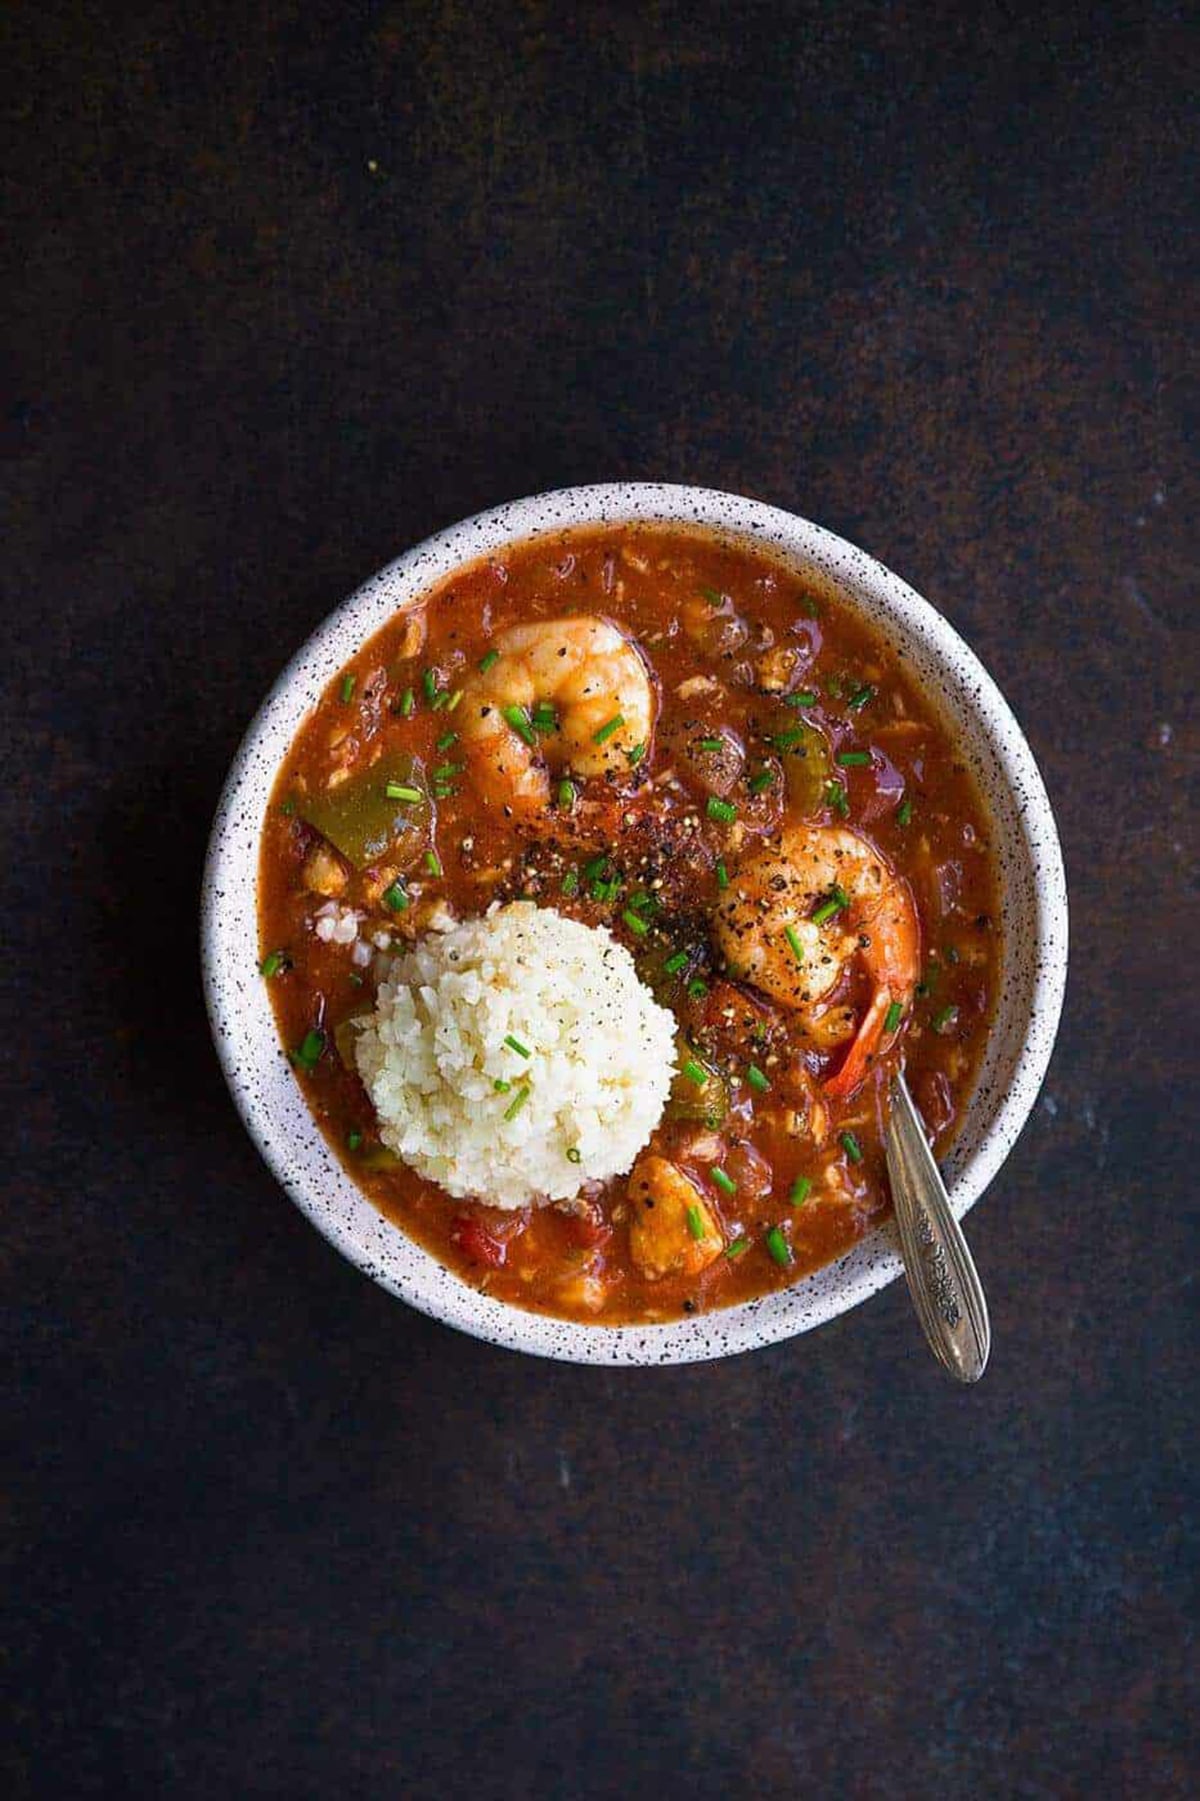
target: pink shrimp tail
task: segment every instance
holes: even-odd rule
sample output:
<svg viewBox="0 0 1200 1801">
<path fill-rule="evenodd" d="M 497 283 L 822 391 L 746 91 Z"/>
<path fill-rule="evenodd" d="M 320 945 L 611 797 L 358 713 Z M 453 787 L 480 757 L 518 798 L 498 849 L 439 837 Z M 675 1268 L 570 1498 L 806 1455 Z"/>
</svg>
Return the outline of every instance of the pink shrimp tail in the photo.
<svg viewBox="0 0 1200 1801">
<path fill-rule="evenodd" d="M 868 1010 L 839 1070 L 824 1083 L 826 1093 L 836 1099 L 848 1098 L 855 1092 L 865 1078 L 869 1061 L 877 1048 L 883 1032 L 884 1022 L 891 1003 L 891 992 L 884 986 L 875 992 Z"/>
</svg>

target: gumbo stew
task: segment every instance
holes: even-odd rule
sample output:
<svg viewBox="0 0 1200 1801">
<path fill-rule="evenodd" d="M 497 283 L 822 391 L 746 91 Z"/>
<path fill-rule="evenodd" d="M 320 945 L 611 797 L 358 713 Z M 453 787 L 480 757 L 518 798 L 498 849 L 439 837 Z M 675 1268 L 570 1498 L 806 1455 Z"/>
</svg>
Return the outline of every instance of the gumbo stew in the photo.
<svg viewBox="0 0 1200 1801">
<path fill-rule="evenodd" d="M 988 816 L 952 738 L 904 659 L 853 611 L 757 548 L 674 527 L 625 525 L 538 538 L 459 570 L 367 641 L 304 722 L 278 775 L 263 835 L 260 878 L 261 964 L 286 1050 L 321 1128 L 352 1177 L 387 1217 L 468 1282 L 520 1307 L 596 1323 L 646 1322 L 728 1305 L 795 1282 L 852 1247 L 889 1206 L 880 1128 L 889 1069 L 902 1063 L 936 1153 L 943 1155 L 962 1119 L 987 1034 L 1000 957 Z M 397 954 L 431 933 L 518 899 L 612 932 L 676 1027 L 676 1065 L 663 1115 L 632 1169 L 555 1204 L 502 1208 L 451 1196 L 389 1150 L 355 1062 L 353 1034 Z"/>
</svg>

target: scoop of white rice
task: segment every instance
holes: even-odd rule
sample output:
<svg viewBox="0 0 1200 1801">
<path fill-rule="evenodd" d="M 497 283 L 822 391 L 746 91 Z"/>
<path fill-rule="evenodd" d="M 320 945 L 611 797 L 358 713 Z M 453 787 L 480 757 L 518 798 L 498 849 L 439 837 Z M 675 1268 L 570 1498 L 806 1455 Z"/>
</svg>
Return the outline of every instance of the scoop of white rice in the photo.
<svg viewBox="0 0 1200 1801">
<path fill-rule="evenodd" d="M 381 1138 L 401 1159 L 457 1197 L 472 1197 L 506 1209 L 573 1197 L 584 1183 L 628 1172 L 661 1117 L 674 1071 L 675 1021 L 641 982 L 628 952 L 606 929 L 590 927 L 520 901 L 429 938 L 397 960 L 379 990 L 375 1014 L 361 1030 L 356 1047 L 358 1067 L 379 1118 Z M 506 1042 L 510 1038 L 529 1051 L 528 1059 Z M 528 1097 L 515 1107 L 527 1079 Z"/>
</svg>

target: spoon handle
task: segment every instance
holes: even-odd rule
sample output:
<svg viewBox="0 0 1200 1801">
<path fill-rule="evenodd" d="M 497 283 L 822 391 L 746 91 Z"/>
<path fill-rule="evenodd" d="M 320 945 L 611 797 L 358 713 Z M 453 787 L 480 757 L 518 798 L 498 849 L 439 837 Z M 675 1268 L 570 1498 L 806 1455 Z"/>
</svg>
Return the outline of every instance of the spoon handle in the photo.
<svg viewBox="0 0 1200 1801">
<path fill-rule="evenodd" d="M 950 1209 L 947 1193 L 925 1138 L 924 1131 L 903 1076 L 897 1074 L 890 1083 L 890 1118 L 884 1138 L 894 1209 L 908 1286 L 920 1324 L 935 1356 L 954 1377 L 967 1384 L 977 1381 L 986 1367 L 990 1348 L 990 1324 L 984 1293 L 966 1240 Z"/>
</svg>

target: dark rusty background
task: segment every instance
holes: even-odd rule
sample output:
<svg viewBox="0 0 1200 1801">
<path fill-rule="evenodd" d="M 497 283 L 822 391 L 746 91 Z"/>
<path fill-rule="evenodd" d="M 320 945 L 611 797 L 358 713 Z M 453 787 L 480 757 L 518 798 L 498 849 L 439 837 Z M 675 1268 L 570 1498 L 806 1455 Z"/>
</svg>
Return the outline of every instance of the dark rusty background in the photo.
<svg viewBox="0 0 1200 1801">
<path fill-rule="evenodd" d="M 4 990 L 8 1080 L 7 1341 L 18 1437 L 5 1488 L 9 1795 L 195 1797 L 1183 1795 L 1197 1780 L 1188 1695 L 1195 1612 L 1187 1210 L 1195 1196 L 1195 911 L 1187 915 L 1197 618 L 1187 345 L 1200 315 L 1187 120 L 1199 70 L 1182 8 L 642 4 L 15 3 L 6 13 L 10 506 L 6 537 Z M 195 949 L 199 861 L 224 767 L 279 664 L 339 598 L 398 549 L 481 506 L 555 484 L 649 476 L 734 488 L 794 508 L 863 544 L 932 597 L 983 655 L 1025 723 L 1061 819 L 1074 909 L 1069 1008 L 1043 1101 L 970 1231 L 995 1313 L 995 1363 L 977 1393 L 954 1392 L 922 1349 L 901 1286 L 810 1338 L 715 1367 L 624 1374 L 536 1364 L 459 1337 L 409 1312 L 344 1265 L 278 1192 L 235 1119 L 205 1037 Z"/>
</svg>

